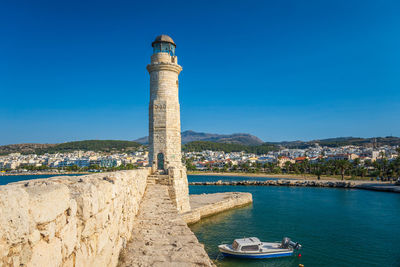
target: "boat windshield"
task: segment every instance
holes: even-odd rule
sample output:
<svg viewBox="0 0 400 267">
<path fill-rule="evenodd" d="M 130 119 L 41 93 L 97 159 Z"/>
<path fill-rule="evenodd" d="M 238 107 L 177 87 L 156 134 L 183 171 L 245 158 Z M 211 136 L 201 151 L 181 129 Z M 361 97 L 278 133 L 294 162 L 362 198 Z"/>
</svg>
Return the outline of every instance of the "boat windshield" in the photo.
<svg viewBox="0 0 400 267">
<path fill-rule="evenodd" d="M 238 244 L 235 240 L 232 245 L 232 248 L 236 250 L 237 250 L 238 246 Z"/>
<path fill-rule="evenodd" d="M 241 250 L 244 251 L 258 251 L 259 249 L 258 245 L 250 245 L 248 246 L 242 246 Z"/>
</svg>

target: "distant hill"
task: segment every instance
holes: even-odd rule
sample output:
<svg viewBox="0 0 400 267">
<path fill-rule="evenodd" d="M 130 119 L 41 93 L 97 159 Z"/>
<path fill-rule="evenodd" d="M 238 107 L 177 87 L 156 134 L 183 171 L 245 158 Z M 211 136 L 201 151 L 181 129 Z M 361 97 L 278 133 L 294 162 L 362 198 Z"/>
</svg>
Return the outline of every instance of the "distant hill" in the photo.
<svg viewBox="0 0 400 267">
<path fill-rule="evenodd" d="M 84 141 L 79 141 L 69 142 L 57 144 L 16 144 L 12 145 L 0 146 L 0 154 L 20 153 L 25 154 L 35 153 L 36 154 L 55 153 L 72 152 L 70 151 L 80 150 L 84 151 L 119 152 L 134 151 L 143 145 L 136 142 L 131 141 L 109 140 L 86 140 Z"/>
<path fill-rule="evenodd" d="M 14 153 L 21 153 L 26 154 L 35 153 L 36 150 L 42 149 L 46 149 L 57 145 L 55 144 L 45 144 L 29 143 L 25 143 L 23 144 L 13 144 L 0 146 L 0 155 L 4 155 Z"/>
<path fill-rule="evenodd" d="M 248 153 L 261 154 L 265 154 L 271 151 L 278 151 L 278 146 L 265 143 L 261 145 L 253 145 L 255 146 L 249 145 L 236 144 L 224 143 L 219 143 L 208 141 L 194 141 L 183 145 L 182 149 L 187 152 L 199 152 L 207 150 L 216 151 L 223 151 L 228 153 L 233 152 L 241 152 L 243 151 Z"/>
<path fill-rule="evenodd" d="M 239 133 L 227 135 L 197 132 L 189 130 L 181 133 L 182 143 L 184 144 L 195 141 L 207 141 L 219 143 L 237 144 L 246 145 L 260 145 L 264 143 L 262 140 L 257 137 L 250 134 L 244 133 Z M 140 138 L 134 141 L 143 144 L 148 144 L 148 136 Z"/>
<path fill-rule="evenodd" d="M 280 146 L 288 148 L 297 148 L 301 149 L 309 147 L 315 144 L 319 144 L 321 146 L 335 147 L 352 145 L 359 146 L 370 147 L 375 146 L 377 147 L 385 145 L 392 146 L 400 146 L 400 137 L 387 136 L 389 137 L 375 137 L 371 138 L 349 137 L 343 137 L 323 139 L 319 140 L 305 141 L 294 141 L 272 142 L 268 142 L 271 144 Z"/>
<path fill-rule="evenodd" d="M 318 144 L 321 146 L 335 147 L 351 145 L 370 147 L 375 146 L 377 147 L 385 145 L 394 146 L 400 146 L 400 138 L 396 137 L 384 137 L 368 138 L 346 137 L 339 137 L 337 138 L 332 138 L 319 140 L 305 141 L 294 141 L 272 142 L 267 142 L 260 145 L 249 145 L 225 143 L 220 143 L 208 141 L 195 141 L 187 143 L 183 146 L 183 151 L 195 151 L 197 152 L 206 150 L 230 152 L 237 152 L 244 151 L 249 153 L 264 154 L 270 151 L 276 151 L 281 148 L 304 149 Z"/>
<path fill-rule="evenodd" d="M 262 154 L 272 150 L 276 150 L 280 147 L 302 149 L 313 146 L 317 143 L 322 146 L 334 147 L 350 145 L 369 147 L 375 146 L 377 147 L 385 145 L 392 146 L 400 146 L 400 138 L 391 136 L 385 137 L 366 138 L 350 137 L 343 137 L 306 141 L 263 142 L 258 138 L 249 134 L 240 134 L 224 135 L 203 133 L 199 133 L 191 131 L 184 131 L 182 135 L 183 150 L 188 151 L 196 151 L 209 150 L 230 152 L 241 151 L 245 151 L 251 153 Z M 68 152 L 76 150 L 107 152 L 124 152 L 135 151 L 145 143 L 146 145 L 147 137 L 133 141 L 111 140 L 90 140 L 70 142 L 55 144 L 40 144 L 34 143 L 16 144 L 0 146 L 0 155 L 6 155 L 12 153 L 32 154 L 59 153 Z"/>
</svg>

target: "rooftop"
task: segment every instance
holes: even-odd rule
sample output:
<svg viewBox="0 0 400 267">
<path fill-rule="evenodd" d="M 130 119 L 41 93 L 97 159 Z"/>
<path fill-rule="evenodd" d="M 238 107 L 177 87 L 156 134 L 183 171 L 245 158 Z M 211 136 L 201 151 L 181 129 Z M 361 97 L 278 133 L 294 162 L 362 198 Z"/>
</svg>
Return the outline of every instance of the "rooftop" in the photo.
<svg viewBox="0 0 400 267">
<path fill-rule="evenodd" d="M 153 44 L 164 42 L 170 43 L 174 45 L 175 47 L 176 45 L 173 40 L 170 36 L 166 35 L 162 34 L 164 35 L 160 35 L 156 37 L 152 44 L 153 47 L 155 45 Z"/>
</svg>

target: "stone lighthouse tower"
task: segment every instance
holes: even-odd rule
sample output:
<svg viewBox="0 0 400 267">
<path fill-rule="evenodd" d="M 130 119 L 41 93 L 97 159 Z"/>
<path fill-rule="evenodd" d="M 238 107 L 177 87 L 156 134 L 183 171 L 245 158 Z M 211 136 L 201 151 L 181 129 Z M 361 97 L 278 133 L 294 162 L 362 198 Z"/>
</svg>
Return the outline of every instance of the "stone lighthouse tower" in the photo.
<svg viewBox="0 0 400 267">
<path fill-rule="evenodd" d="M 147 67 L 150 77 L 150 93 L 149 116 L 149 161 L 158 183 L 164 184 L 169 186 L 169 193 L 172 200 L 176 204 L 177 208 L 180 212 L 185 212 L 190 210 L 186 169 L 182 164 L 181 149 L 181 139 L 180 110 L 178 90 L 179 86 L 178 76 L 183 68 L 178 64 L 175 52 L 176 45 L 170 36 L 164 35 L 159 35 L 152 44 L 153 49 L 153 53 L 151 57 L 151 62 Z"/>
</svg>

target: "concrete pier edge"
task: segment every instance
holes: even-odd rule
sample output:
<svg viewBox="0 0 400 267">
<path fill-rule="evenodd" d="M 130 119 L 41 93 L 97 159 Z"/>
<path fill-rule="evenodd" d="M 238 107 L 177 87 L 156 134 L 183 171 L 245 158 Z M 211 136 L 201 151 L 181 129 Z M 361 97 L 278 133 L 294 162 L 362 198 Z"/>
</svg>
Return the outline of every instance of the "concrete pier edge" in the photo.
<svg viewBox="0 0 400 267">
<path fill-rule="evenodd" d="M 182 214 L 184 221 L 189 225 L 195 223 L 199 221 L 203 218 L 207 217 L 229 210 L 236 208 L 242 207 L 250 204 L 253 202 L 251 193 L 237 192 L 227 192 L 223 193 L 206 194 L 196 195 L 190 195 L 190 202 L 193 210 Z"/>
</svg>

